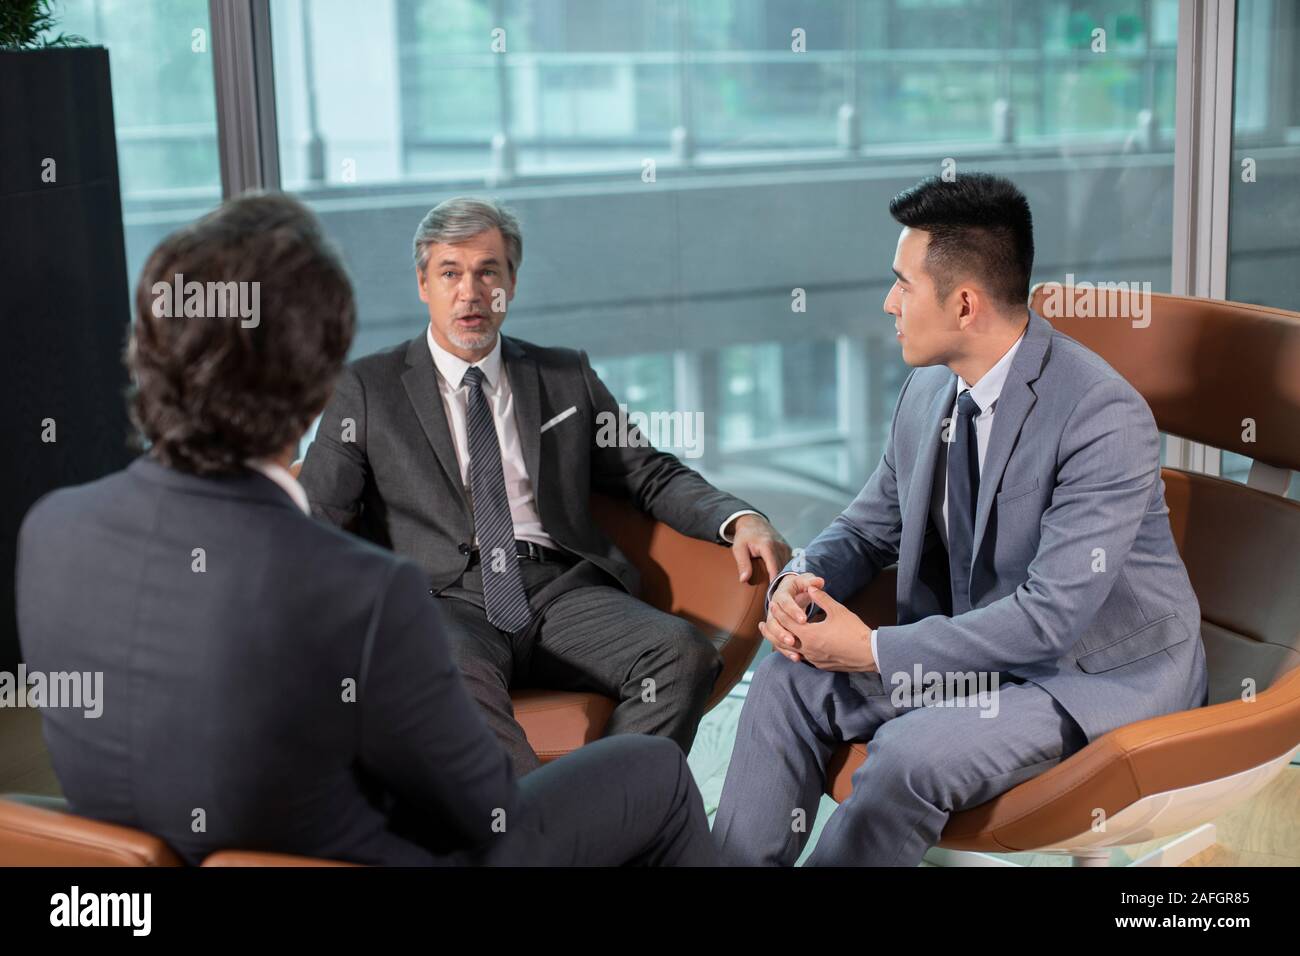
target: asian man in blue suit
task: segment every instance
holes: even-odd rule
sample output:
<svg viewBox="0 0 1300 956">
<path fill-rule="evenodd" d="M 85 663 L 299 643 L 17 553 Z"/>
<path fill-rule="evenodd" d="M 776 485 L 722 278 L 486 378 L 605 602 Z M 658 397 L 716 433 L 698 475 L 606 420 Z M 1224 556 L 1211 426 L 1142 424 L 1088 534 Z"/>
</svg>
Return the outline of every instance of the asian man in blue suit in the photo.
<svg viewBox="0 0 1300 956">
<path fill-rule="evenodd" d="M 127 359 L 134 385 L 131 414 L 150 446 L 129 468 L 85 485 L 52 492 L 31 508 L 20 533 L 17 587 L 20 640 L 30 671 L 102 672 L 102 714 L 91 720 L 80 710 L 46 709 L 42 721 L 53 765 L 73 812 L 157 834 L 190 864 L 221 848 L 273 851 L 369 864 L 711 864 L 717 861 L 700 798 L 680 747 L 670 739 L 633 734 L 597 741 L 517 782 L 510 759 L 465 686 L 452 658 L 450 629 L 418 565 L 310 517 L 306 495 L 287 468 L 304 432 L 326 404 L 353 337 L 355 308 L 349 279 L 307 208 L 286 196 L 256 195 L 234 200 L 163 240 L 143 268 Z M 235 292 L 257 314 L 212 305 Z"/>
<path fill-rule="evenodd" d="M 1032 217 L 1025 197 L 1006 179 L 976 173 L 925 181 L 893 198 L 890 211 L 901 226 L 885 310 L 892 317 L 904 360 L 914 368 L 902 386 L 882 459 L 858 496 L 773 583 L 763 633 L 778 651 L 762 661 L 748 692 L 713 831 L 727 863 L 792 865 L 804 849 L 824 787 L 828 758 L 845 741 L 867 741 L 867 759 L 853 775 L 853 793 L 830 815 L 808 865 L 917 865 L 955 811 L 980 804 L 1057 764 L 1117 726 L 1206 703 L 1207 679 L 1198 603 L 1172 537 L 1160 471 L 1160 440 L 1149 406 L 1106 362 L 1026 308 L 1033 257 Z M 842 603 L 896 561 L 898 622 L 863 622 Z"/>
</svg>

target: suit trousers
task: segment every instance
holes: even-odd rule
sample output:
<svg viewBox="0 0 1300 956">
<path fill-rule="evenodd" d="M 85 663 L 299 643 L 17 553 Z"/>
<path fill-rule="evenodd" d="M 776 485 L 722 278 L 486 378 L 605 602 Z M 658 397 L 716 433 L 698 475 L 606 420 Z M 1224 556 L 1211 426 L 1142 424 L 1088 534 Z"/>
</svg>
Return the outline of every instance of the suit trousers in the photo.
<svg viewBox="0 0 1300 956">
<path fill-rule="evenodd" d="M 517 775 L 523 777 L 541 765 L 514 713 L 509 691 L 525 687 L 598 693 L 618 700 L 605 731 L 606 735 L 644 734 L 668 737 L 688 754 L 723 662 L 717 647 L 688 621 L 658 610 L 610 584 L 607 574 L 583 558 L 576 562 L 519 560 L 534 619 L 528 628 L 511 635 L 489 624 L 483 604 L 481 565 L 471 566 L 456 584 L 438 593 L 439 608 L 448 623 L 453 655 L 471 693 L 511 757 Z"/>
<path fill-rule="evenodd" d="M 719 866 L 717 850 L 711 838 L 703 801 L 681 749 L 665 737 L 621 736 L 599 740 L 553 761 L 520 781 L 520 804 L 498 834 L 481 847 L 439 859 L 441 864 L 496 866 Z"/>
<path fill-rule="evenodd" d="M 724 862 L 731 865 L 793 865 L 806 845 L 825 786 L 827 764 L 833 751 L 845 742 L 868 741 L 868 757 L 852 776 L 852 794 L 832 813 L 805 865 L 916 866 L 939 839 L 950 813 L 981 804 L 1048 769 L 1088 744 L 1085 733 L 1068 713 L 1038 684 L 1004 676 L 986 697 L 954 697 L 923 706 L 885 686 L 880 674 L 828 672 L 773 652 L 758 667 L 749 687 L 713 828 Z"/>
</svg>

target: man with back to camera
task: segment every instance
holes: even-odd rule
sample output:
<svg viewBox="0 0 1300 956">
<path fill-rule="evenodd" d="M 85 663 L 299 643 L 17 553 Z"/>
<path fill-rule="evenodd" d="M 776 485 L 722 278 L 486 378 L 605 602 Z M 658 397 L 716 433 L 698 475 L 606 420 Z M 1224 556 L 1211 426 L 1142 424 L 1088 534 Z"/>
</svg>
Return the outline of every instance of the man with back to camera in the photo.
<svg viewBox="0 0 1300 956">
<path fill-rule="evenodd" d="M 521 776 L 540 764 L 514 714 L 509 690 L 519 685 L 600 693 L 618 701 L 605 733 L 644 733 L 669 737 L 688 753 L 723 662 L 717 648 L 690 623 L 637 600 L 638 573 L 592 521 L 587 502 L 593 489 L 629 499 L 636 507 L 690 537 L 730 544 L 742 583 L 749 580 L 753 558 L 761 558 L 771 579 L 790 556 L 788 546 L 767 520 L 742 501 L 715 488 L 672 455 L 652 448 L 630 424 L 627 444 L 610 444 L 601 422 L 621 419 L 621 410 L 581 350 L 543 347 L 498 333 L 516 289 L 523 239 L 516 216 L 493 202 L 461 197 L 442 202 L 422 219 L 413 242 L 418 294 L 427 307 L 428 323 L 415 339 L 358 360 L 345 369 L 299 474 L 315 514 L 418 561 L 445 616 L 456 623 L 452 655 Z"/>
<path fill-rule="evenodd" d="M 444 620 L 419 566 L 309 517 L 307 497 L 288 469 L 302 435 L 325 404 L 352 341 L 355 311 L 350 281 L 308 209 L 285 195 L 237 198 L 164 239 L 143 267 L 127 359 L 133 382 L 132 416 L 150 449 L 122 472 L 46 495 L 30 509 L 20 532 L 16 586 L 21 647 L 32 670 L 103 672 L 102 714 L 90 720 L 79 710 L 47 708 L 41 716 L 55 771 L 73 812 L 157 834 L 191 865 L 220 849 L 264 850 L 372 864 L 715 864 L 702 801 L 680 749 L 671 741 L 636 735 L 598 741 L 517 783 L 508 757 L 474 705 L 451 659 L 454 623 Z M 235 310 L 187 318 L 155 307 L 155 283 L 168 291 L 180 274 L 190 284 L 258 283 L 259 320 L 246 328 Z"/>
<path fill-rule="evenodd" d="M 823 792 L 828 758 L 842 742 L 869 741 L 867 760 L 852 774 L 853 793 L 833 812 L 807 862 L 811 865 L 918 865 L 952 812 L 980 804 L 1048 769 L 1118 726 L 1207 703 L 1207 677 L 1198 603 L 1172 538 L 1160 470 L 1158 429 L 1143 398 L 1105 362 L 1027 308 L 1033 253 L 1032 219 L 1026 198 L 1006 179 L 976 172 L 947 183 L 932 177 L 893 198 L 889 212 L 902 225 L 892 269 L 897 278 L 884 301 L 911 372 L 901 388 L 883 458 L 858 496 L 772 584 L 763 634 L 778 652 L 762 661 L 748 691 L 713 831 L 726 863 L 790 866 L 802 852 Z M 841 604 L 896 560 L 898 625 L 870 627 Z M 975 675 L 994 694 L 926 698 L 917 675 Z M 806 826 L 791 826 L 802 809 Z"/>
</svg>

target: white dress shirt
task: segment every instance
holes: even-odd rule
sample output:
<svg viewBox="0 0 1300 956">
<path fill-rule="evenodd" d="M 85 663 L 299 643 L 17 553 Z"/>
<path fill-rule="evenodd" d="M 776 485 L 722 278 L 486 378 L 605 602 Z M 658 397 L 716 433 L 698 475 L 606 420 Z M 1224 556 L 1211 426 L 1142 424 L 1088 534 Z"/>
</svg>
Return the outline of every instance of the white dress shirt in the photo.
<svg viewBox="0 0 1300 956">
<path fill-rule="evenodd" d="M 484 358 L 473 364 L 480 368 L 484 377 L 482 391 L 493 414 L 515 538 L 555 549 L 555 542 L 543 529 L 531 480 L 526 470 L 509 379 L 505 373 L 501 350 L 501 338 L 498 334 L 492 349 Z M 428 325 L 426 337 L 437 373 L 439 389 L 458 462 L 461 482 L 470 498 L 468 426 L 468 387 L 463 381 L 465 373 L 472 365 L 438 345 Z"/>
</svg>

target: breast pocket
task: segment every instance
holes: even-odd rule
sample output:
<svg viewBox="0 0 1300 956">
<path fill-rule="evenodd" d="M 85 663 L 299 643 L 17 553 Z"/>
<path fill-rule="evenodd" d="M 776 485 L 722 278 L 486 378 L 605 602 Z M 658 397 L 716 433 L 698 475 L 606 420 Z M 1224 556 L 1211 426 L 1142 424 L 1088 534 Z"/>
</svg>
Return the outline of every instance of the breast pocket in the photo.
<svg viewBox="0 0 1300 956">
<path fill-rule="evenodd" d="M 997 493 L 986 531 L 986 539 L 995 542 L 993 558 L 996 571 L 999 577 L 1007 581 L 1023 580 L 1027 568 L 1037 551 L 1040 535 L 1039 494 L 1039 479 L 1035 477 Z"/>
<path fill-rule="evenodd" d="M 1099 673 L 1130 664 L 1188 640 L 1187 630 L 1174 611 L 1145 625 L 1129 635 L 1102 647 L 1088 652 L 1077 658 L 1078 667 L 1088 673 Z"/>
<path fill-rule="evenodd" d="M 544 433 L 564 423 L 577 416 L 579 411 L 576 405 L 571 405 L 566 409 L 553 416 L 541 425 L 539 433 Z"/>
<path fill-rule="evenodd" d="M 1039 479 L 1035 477 L 1028 481 L 1000 491 L 995 498 L 999 507 L 1028 495 L 1039 488 Z"/>
</svg>

